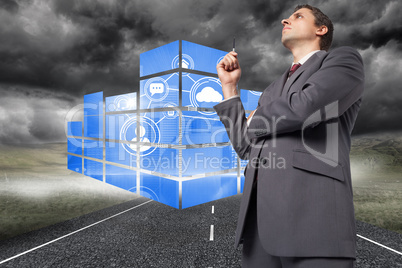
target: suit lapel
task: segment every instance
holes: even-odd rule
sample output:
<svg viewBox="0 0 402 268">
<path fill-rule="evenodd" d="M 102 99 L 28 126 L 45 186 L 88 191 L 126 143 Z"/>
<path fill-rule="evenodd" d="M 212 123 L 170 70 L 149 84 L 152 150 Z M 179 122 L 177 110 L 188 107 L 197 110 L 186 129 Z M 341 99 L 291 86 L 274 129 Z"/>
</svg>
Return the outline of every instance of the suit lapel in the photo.
<svg viewBox="0 0 402 268">
<path fill-rule="evenodd" d="M 288 76 L 289 70 L 289 69 L 285 71 L 279 80 L 277 80 L 277 86 L 275 86 L 271 96 L 272 96 L 272 99 L 274 99 L 278 98 L 282 94 L 282 90 L 286 82 Z"/>
</svg>

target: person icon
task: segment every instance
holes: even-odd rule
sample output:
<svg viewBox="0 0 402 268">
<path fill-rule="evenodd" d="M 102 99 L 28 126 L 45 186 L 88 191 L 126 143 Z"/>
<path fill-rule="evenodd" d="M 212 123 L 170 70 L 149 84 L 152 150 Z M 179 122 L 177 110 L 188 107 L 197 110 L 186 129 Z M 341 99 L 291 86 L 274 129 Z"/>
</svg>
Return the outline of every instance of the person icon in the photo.
<svg viewBox="0 0 402 268">
<path fill-rule="evenodd" d="M 138 140 L 141 142 L 148 142 L 149 144 L 150 140 L 144 135 L 146 134 L 146 130 L 144 126 L 140 125 L 139 130 L 140 128 L 139 135 L 140 139 Z M 140 145 L 139 149 L 141 153 L 142 152 L 146 151 L 151 148 L 151 146 L 145 145 Z M 132 150 L 136 151 L 136 144 L 130 144 L 129 146 Z M 130 141 L 136 141 L 137 136 L 138 136 L 137 129 L 135 130 L 135 134 L 136 136 Z"/>
</svg>

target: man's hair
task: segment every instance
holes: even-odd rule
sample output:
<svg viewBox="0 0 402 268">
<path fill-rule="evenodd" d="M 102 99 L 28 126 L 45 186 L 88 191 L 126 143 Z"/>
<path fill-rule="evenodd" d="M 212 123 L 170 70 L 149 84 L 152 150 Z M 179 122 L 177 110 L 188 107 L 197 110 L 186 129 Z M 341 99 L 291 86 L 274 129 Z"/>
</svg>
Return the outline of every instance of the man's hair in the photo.
<svg viewBox="0 0 402 268">
<path fill-rule="evenodd" d="M 318 27 L 323 25 L 327 27 L 328 28 L 328 32 L 324 35 L 321 37 L 320 44 L 320 49 L 328 51 L 332 43 L 333 35 L 334 28 L 332 22 L 327 15 L 326 15 L 319 9 L 315 7 L 314 7 L 307 4 L 302 5 L 297 5 L 294 11 L 295 12 L 300 9 L 305 8 L 310 9 L 312 12 L 315 18 L 315 25 Z"/>
</svg>

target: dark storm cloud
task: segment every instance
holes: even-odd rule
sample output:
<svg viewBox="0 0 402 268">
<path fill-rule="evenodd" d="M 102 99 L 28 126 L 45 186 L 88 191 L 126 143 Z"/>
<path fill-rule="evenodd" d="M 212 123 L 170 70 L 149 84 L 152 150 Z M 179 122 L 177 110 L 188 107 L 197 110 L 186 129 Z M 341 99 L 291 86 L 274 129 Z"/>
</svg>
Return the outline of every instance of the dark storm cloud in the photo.
<svg viewBox="0 0 402 268">
<path fill-rule="evenodd" d="M 64 93 L 58 93 L 50 92 L 38 89 L 7 86 L 9 87 L 1 86 L 0 91 L 0 144 L 9 143 L 16 143 L 31 144 L 41 142 L 62 142 L 66 140 L 65 127 L 67 117 L 70 121 L 77 120 L 82 120 L 82 108 L 80 104 L 83 100 L 80 98 L 74 98 Z"/>
<path fill-rule="evenodd" d="M 6 10 L 11 13 L 15 13 L 18 12 L 19 8 L 19 6 L 15 1 L 11 0 L 0 0 L 0 9 L 2 9 Z"/>
<path fill-rule="evenodd" d="M 139 87 L 139 55 L 143 52 L 180 39 L 227 51 L 231 51 L 232 39 L 236 34 L 236 47 L 242 67 L 242 77 L 239 87 L 261 91 L 285 71 L 292 61 L 291 55 L 281 44 L 281 20 L 290 16 L 298 2 L 273 0 L 269 1 L 255 0 L 251 1 L 179 0 L 166 1 L 152 0 L 142 1 L 116 0 L 75 0 L 71 1 L 57 0 L 0 0 L 0 34 L 2 38 L 0 45 L 0 88 L 22 88 L 26 109 L 23 116 L 21 110 L 12 111 L 12 105 L 6 107 L 10 110 L 7 116 L 11 121 L 16 122 L 16 117 L 21 116 L 22 132 L 17 132 L 14 123 L 7 131 L 8 136 L 15 130 L 17 134 L 11 137 L 21 142 L 33 140 L 57 140 L 62 132 L 38 119 L 46 116 L 46 111 L 54 110 L 62 115 L 66 109 L 55 106 L 44 109 L 30 103 L 39 99 L 35 96 L 26 96 L 26 91 L 41 92 L 43 98 L 58 102 L 71 108 L 84 94 L 101 91 L 107 96 L 136 91 Z M 313 0 L 310 4 L 318 7 L 333 20 L 335 27 L 333 47 L 348 45 L 356 47 L 363 55 L 366 72 L 366 89 L 364 103 L 355 129 L 357 133 L 397 129 L 401 128 L 392 121 L 401 119 L 398 103 L 401 99 L 399 91 L 401 82 L 400 65 L 402 29 L 402 2 L 389 0 L 382 1 L 348 0 L 329 1 Z M 9 100 L 21 104 L 19 99 L 8 95 Z M 1 131 L 0 142 L 5 141 L 5 130 Z M 47 96 L 46 92 L 61 94 L 57 97 Z M 2 110 L 8 104 L 2 98 Z M 389 72 L 390 65 L 398 69 Z M 60 127 L 57 122 L 47 121 Z M 46 127 L 50 132 L 41 132 Z M 15 90 L 8 94 L 17 94 Z"/>
<path fill-rule="evenodd" d="M 382 49 L 372 47 L 362 52 L 366 68 L 366 87 L 363 102 L 355 128 L 355 133 L 377 132 L 387 130 L 400 130 L 402 119 L 402 95 L 401 88 L 402 52 L 401 44 L 399 44 L 395 41 L 391 41 Z"/>
<path fill-rule="evenodd" d="M 389 41 L 394 40 L 398 42 L 402 42 L 402 18 L 400 15 L 402 11 L 402 2 L 398 1 L 380 1 L 367 3 L 366 1 L 356 1 L 344 6 L 336 12 L 334 20 L 338 23 L 335 25 L 339 28 L 336 35 L 337 39 L 336 44 L 351 45 L 360 49 L 366 49 L 372 46 L 378 48 L 386 45 Z"/>
</svg>

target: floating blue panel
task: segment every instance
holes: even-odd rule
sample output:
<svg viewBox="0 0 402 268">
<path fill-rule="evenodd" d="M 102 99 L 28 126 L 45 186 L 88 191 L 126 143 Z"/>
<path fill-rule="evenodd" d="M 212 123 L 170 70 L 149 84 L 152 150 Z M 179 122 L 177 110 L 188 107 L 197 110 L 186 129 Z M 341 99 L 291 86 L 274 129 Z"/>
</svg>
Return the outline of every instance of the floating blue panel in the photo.
<svg viewBox="0 0 402 268">
<path fill-rule="evenodd" d="M 170 206 L 179 209 L 179 182 L 174 180 L 164 178 L 148 174 L 142 173 L 141 172 L 140 179 L 141 177 L 140 195 Z"/>
<path fill-rule="evenodd" d="M 166 45 L 156 48 L 140 54 L 140 77 L 165 71 L 177 68 L 179 67 L 179 41 L 175 41 Z"/>
<path fill-rule="evenodd" d="M 182 186 L 182 209 L 186 208 L 204 203 L 223 198 L 237 194 L 237 173 L 228 173 L 207 177 L 201 178 L 185 181 L 183 181 Z"/>
<path fill-rule="evenodd" d="M 158 143 L 169 144 L 179 144 L 179 112 L 175 110 L 173 111 L 166 111 L 160 112 L 144 113 L 140 115 L 140 130 L 141 136 L 139 137 L 139 141 L 144 142 Z"/>
<path fill-rule="evenodd" d="M 119 167 L 107 164 L 106 163 L 106 168 L 105 179 L 106 183 L 108 183 L 115 186 L 132 192 L 136 192 L 136 171 Z"/>
<path fill-rule="evenodd" d="M 68 122 L 67 128 L 68 136 L 82 136 L 82 122 L 80 121 L 74 121 L 72 122 Z"/>
<path fill-rule="evenodd" d="M 102 141 L 88 140 L 84 140 L 84 154 L 85 156 L 99 159 L 103 160 L 103 143 Z"/>
<path fill-rule="evenodd" d="M 179 154 L 179 149 L 163 148 L 151 147 L 147 146 L 142 146 L 141 148 L 140 168 L 148 170 L 153 172 L 157 172 L 169 175 L 179 176 L 179 162 L 178 158 Z M 142 148 L 146 147 L 146 150 Z"/>
<path fill-rule="evenodd" d="M 75 154 L 82 155 L 82 140 L 80 139 L 72 138 L 68 138 L 67 141 L 67 152 Z"/>
<path fill-rule="evenodd" d="M 243 106 L 245 110 L 255 110 L 258 104 L 258 101 L 262 93 L 263 92 L 248 90 L 241 89 L 240 92 L 240 96 Z"/>
<path fill-rule="evenodd" d="M 249 161 L 250 160 L 244 160 L 240 159 L 240 166 L 241 168 L 245 168 L 247 165 Z"/>
<path fill-rule="evenodd" d="M 187 73 L 182 75 L 182 105 L 185 106 L 196 107 L 211 108 L 223 100 L 222 86 L 219 79 L 217 78 L 199 75 Z M 209 112 L 200 112 L 206 115 L 211 115 L 216 116 L 216 112 L 213 111 Z"/>
<path fill-rule="evenodd" d="M 236 164 L 236 156 L 232 152 L 231 146 L 221 146 L 219 147 L 197 148 L 192 149 L 188 149 L 182 150 L 182 175 L 187 176 L 206 173 L 234 168 Z"/>
<path fill-rule="evenodd" d="M 93 161 L 88 159 L 84 159 L 84 175 L 91 177 L 98 180 L 103 181 L 103 163 L 95 161 Z"/>
<path fill-rule="evenodd" d="M 240 193 L 243 193 L 244 185 L 245 181 L 244 170 L 243 170 L 239 173 L 241 174 L 240 177 L 241 182 L 240 189 Z"/>
<path fill-rule="evenodd" d="M 84 136 L 86 137 L 99 138 L 103 138 L 103 116 L 84 116 Z"/>
<path fill-rule="evenodd" d="M 81 157 L 77 157 L 72 155 L 67 155 L 67 165 L 68 169 L 78 173 L 82 173 L 82 159 Z"/>
<path fill-rule="evenodd" d="M 230 142 L 226 131 L 218 116 L 206 116 L 200 112 L 190 111 L 182 111 L 182 128 L 183 130 L 182 145 L 200 144 L 213 143 Z"/>
<path fill-rule="evenodd" d="M 108 161 L 120 164 L 126 165 L 130 167 L 136 167 L 136 162 L 137 156 L 136 158 L 137 145 L 133 144 L 118 143 L 110 142 L 105 142 L 105 157 L 106 161 Z"/>
<path fill-rule="evenodd" d="M 106 112 L 127 111 L 131 110 L 135 110 L 137 107 L 137 93 L 127 93 L 129 94 L 125 94 L 108 97 L 105 98 L 105 106 Z"/>
<path fill-rule="evenodd" d="M 105 131 L 106 139 L 120 140 L 127 141 L 137 141 L 137 137 L 136 132 L 137 121 L 136 114 L 115 114 L 111 115 L 106 115 L 106 129 Z"/>
<path fill-rule="evenodd" d="M 172 73 L 174 74 L 169 74 L 140 81 L 140 108 L 143 109 L 161 108 L 168 107 L 174 107 L 178 106 L 179 100 L 179 77 L 178 73 Z"/>
<path fill-rule="evenodd" d="M 84 95 L 84 116 L 93 115 L 99 115 L 103 114 L 103 92 L 98 92 L 96 93 Z"/>
<path fill-rule="evenodd" d="M 234 155 L 236 159 L 235 163 L 237 168 L 237 160 L 241 161 L 240 162 L 240 166 L 241 168 L 245 168 L 247 165 L 249 161 L 250 160 L 244 160 L 240 159 L 240 158 L 235 151 L 233 147 L 232 148 L 232 155 Z"/>
<path fill-rule="evenodd" d="M 182 67 L 185 68 L 212 73 L 217 73 L 216 66 L 220 61 L 227 53 L 227 52 L 208 47 L 186 41 L 182 41 Z"/>
</svg>

